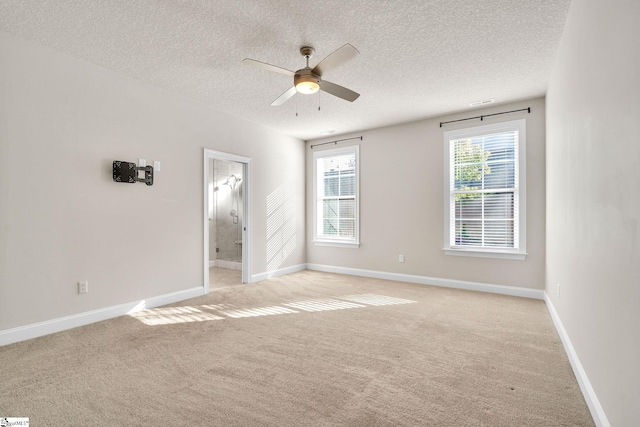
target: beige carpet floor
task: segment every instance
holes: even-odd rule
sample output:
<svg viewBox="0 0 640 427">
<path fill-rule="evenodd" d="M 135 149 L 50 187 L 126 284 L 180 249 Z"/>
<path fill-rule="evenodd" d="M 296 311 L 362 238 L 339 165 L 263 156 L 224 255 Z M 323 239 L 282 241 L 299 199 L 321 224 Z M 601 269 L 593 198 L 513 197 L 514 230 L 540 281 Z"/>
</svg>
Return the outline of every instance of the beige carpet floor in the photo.
<svg viewBox="0 0 640 427">
<path fill-rule="evenodd" d="M 590 426 L 594 425 L 543 301 L 308 271 L 249 285 L 226 287 L 183 303 L 118 318 L 0 348 L 0 416 L 29 417 L 32 426 L 550 426 Z"/>
<path fill-rule="evenodd" d="M 210 288 L 211 290 L 224 287 L 231 286 L 242 285 L 242 272 L 239 270 L 229 269 L 217 267 L 209 267 L 209 274 Z"/>
</svg>

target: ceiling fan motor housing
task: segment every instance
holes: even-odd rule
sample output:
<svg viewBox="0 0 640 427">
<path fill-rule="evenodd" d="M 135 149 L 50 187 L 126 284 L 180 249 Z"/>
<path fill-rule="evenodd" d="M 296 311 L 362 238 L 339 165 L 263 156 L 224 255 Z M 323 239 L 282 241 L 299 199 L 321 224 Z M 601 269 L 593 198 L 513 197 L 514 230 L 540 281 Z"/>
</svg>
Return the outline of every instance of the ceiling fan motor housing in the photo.
<svg viewBox="0 0 640 427">
<path fill-rule="evenodd" d="M 305 94 L 311 94 L 316 92 L 319 90 L 321 82 L 321 77 L 317 74 L 313 73 L 312 69 L 307 67 L 296 71 L 294 77 L 294 84 L 298 92 Z"/>
</svg>

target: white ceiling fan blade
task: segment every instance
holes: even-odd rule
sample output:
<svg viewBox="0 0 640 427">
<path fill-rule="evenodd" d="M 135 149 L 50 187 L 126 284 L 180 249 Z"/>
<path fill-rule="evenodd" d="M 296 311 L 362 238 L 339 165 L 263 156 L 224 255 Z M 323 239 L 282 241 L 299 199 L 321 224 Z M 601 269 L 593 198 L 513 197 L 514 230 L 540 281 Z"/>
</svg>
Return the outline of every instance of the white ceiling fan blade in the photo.
<svg viewBox="0 0 640 427">
<path fill-rule="evenodd" d="M 361 95 L 353 91 L 344 87 L 330 82 L 323 79 L 320 86 L 320 89 L 335 96 L 348 101 L 352 102 L 356 100 L 359 96 Z"/>
<path fill-rule="evenodd" d="M 359 51 L 354 47 L 348 43 L 347 43 L 329 55 L 325 58 L 318 64 L 314 67 L 313 72 L 321 76 L 326 72 L 339 66 L 358 55 Z"/>
<path fill-rule="evenodd" d="M 290 98 L 297 92 L 295 86 L 292 86 L 291 88 L 286 91 L 275 100 L 271 105 L 272 106 L 280 106 Z"/>
<path fill-rule="evenodd" d="M 242 60 L 242 64 L 271 71 L 290 76 L 294 76 L 295 72 L 279 67 L 266 63 L 251 59 L 246 58 Z"/>
</svg>

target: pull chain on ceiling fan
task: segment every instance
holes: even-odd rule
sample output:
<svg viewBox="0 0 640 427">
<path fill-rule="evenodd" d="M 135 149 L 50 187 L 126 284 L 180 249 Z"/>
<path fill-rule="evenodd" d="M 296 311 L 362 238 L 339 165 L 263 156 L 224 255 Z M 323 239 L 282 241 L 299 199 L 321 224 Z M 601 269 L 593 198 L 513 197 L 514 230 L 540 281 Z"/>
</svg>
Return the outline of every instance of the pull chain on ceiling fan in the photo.
<svg viewBox="0 0 640 427">
<path fill-rule="evenodd" d="M 347 43 L 329 55 L 313 68 L 309 67 L 309 60 L 313 55 L 315 51 L 314 47 L 305 46 L 300 49 L 300 53 L 306 60 L 306 66 L 294 72 L 280 67 L 252 59 L 246 58 L 242 61 L 243 64 L 264 69 L 293 77 L 294 81 L 294 85 L 277 98 L 271 105 L 276 106 L 281 105 L 298 92 L 302 94 L 312 94 L 321 90 L 340 98 L 352 102 L 354 101 L 361 95 L 349 89 L 326 80 L 322 79 L 324 73 L 341 65 L 359 54 L 358 50 L 351 45 Z"/>
</svg>

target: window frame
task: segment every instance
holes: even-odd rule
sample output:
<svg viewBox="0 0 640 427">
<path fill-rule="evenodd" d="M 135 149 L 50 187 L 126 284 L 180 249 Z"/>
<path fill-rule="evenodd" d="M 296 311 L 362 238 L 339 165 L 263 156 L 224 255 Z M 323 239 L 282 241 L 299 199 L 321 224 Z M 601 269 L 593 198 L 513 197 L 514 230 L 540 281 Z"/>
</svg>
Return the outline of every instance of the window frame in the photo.
<svg viewBox="0 0 640 427">
<path fill-rule="evenodd" d="M 313 232 L 314 234 L 313 243 L 318 246 L 327 246 L 353 248 L 358 248 L 360 245 L 359 235 L 360 237 L 359 228 L 360 198 L 359 193 L 360 173 L 359 168 L 360 162 L 359 149 L 359 145 L 353 145 L 351 146 L 315 151 L 313 155 L 313 221 L 314 225 Z M 319 223 L 323 215 L 319 212 L 322 208 L 322 203 L 318 203 L 324 200 L 323 196 L 319 194 L 319 175 L 318 162 L 326 158 L 348 155 L 349 154 L 355 154 L 355 234 L 354 238 L 347 238 L 335 236 L 328 237 L 320 234 L 323 229 Z"/>
<path fill-rule="evenodd" d="M 526 247 L 526 119 L 519 119 L 510 121 L 453 130 L 444 132 L 444 249 L 446 255 L 496 258 L 524 260 L 527 254 Z M 517 202 L 516 211 L 514 218 L 517 223 L 518 237 L 518 247 L 513 249 L 487 248 L 469 246 L 457 247 L 451 244 L 451 229 L 452 221 L 455 221 L 455 207 L 451 168 L 453 167 L 452 141 L 461 139 L 493 134 L 511 131 L 518 131 L 517 154 L 518 158 L 516 166 L 517 174 L 515 178 L 515 193 Z"/>
</svg>

